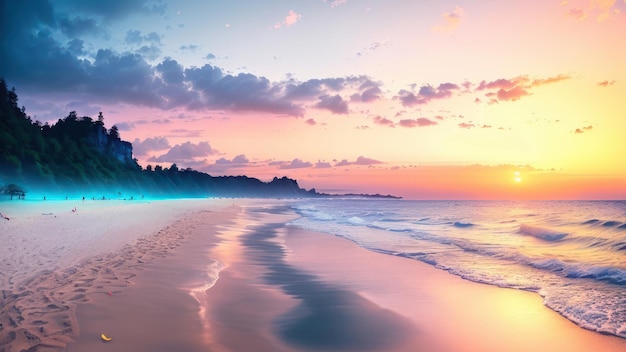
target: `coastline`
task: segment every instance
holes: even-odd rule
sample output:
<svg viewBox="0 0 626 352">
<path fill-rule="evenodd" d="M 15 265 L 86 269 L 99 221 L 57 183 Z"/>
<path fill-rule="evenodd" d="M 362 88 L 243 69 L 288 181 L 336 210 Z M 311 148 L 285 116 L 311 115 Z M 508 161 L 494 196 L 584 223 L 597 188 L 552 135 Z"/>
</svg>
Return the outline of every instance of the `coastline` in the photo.
<svg viewBox="0 0 626 352">
<path fill-rule="evenodd" d="M 46 351 L 111 351 L 172 351 L 318 351 L 516 351 L 539 350 L 564 351 L 622 351 L 626 349 L 626 340 L 582 329 L 543 305 L 540 297 L 534 293 L 468 282 L 419 261 L 368 251 L 345 239 L 302 229 L 286 224 L 296 216 L 283 201 L 241 201 L 236 204 L 206 202 L 191 206 L 167 219 L 156 219 L 160 212 L 148 211 L 149 217 L 168 224 L 125 243 L 119 250 L 94 256 L 78 265 L 44 274 L 25 285 L 18 300 L 26 330 L 41 340 L 37 343 L 24 332 L 5 350 L 2 343 L 8 329 L 0 332 L 0 351 L 16 351 L 37 345 Z M 114 339 L 106 344 L 99 337 L 103 332 Z M 4 308 L 13 304 L 4 297 Z M 171 206 L 184 206 L 172 200 Z"/>
</svg>

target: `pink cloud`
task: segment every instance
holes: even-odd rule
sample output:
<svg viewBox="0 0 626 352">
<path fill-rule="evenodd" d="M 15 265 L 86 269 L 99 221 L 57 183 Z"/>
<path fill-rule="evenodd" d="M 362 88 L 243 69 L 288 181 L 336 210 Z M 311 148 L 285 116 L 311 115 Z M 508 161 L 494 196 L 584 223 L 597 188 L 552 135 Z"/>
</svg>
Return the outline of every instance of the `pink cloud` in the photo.
<svg viewBox="0 0 626 352">
<path fill-rule="evenodd" d="M 510 101 L 515 101 L 519 99 L 524 96 L 529 95 L 529 93 L 523 88 L 519 86 L 515 86 L 515 87 L 509 90 L 501 89 L 497 92 L 497 96 L 499 100 Z"/>
<path fill-rule="evenodd" d="M 292 10 L 290 10 L 288 14 L 282 22 L 277 22 L 273 25 L 275 29 L 279 29 L 283 27 L 283 25 L 286 27 L 290 27 L 296 23 L 300 20 L 302 16 Z"/>
<path fill-rule="evenodd" d="M 458 125 L 460 128 L 469 129 L 476 127 L 475 124 L 471 123 L 467 123 L 463 122 L 465 123 L 459 123 Z"/>
<path fill-rule="evenodd" d="M 362 156 L 359 156 L 356 161 L 352 162 L 349 162 L 346 158 L 341 161 L 336 163 L 335 166 L 337 167 L 353 165 L 368 166 L 378 164 L 382 164 L 383 162 L 373 159 Z"/>
<path fill-rule="evenodd" d="M 457 6 L 450 12 L 446 13 L 445 12 L 442 16 L 444 23 L 431 28 L 435 31 L 442 32 L 447 32 L 454 31 L 459 26 L 461 22 L 463 17 L 465 16 L 464 11 L 461 7 Z"/>
<path fill-rule="evenodd" d="M 423 118 L 413 119 L 406 119 L 400 120 L 398 124 L 403 127 L 411 128 L 416 127 L 423 127 L 437 125 L 437 122 L 421 117 Z"/>
<path fill-rule="evenodd" d="M 284 163 L 279 166 L 280 169 L 291 169 L 308 168 L 313 166 L 313 164 L 309 162 L 305 162 L 300 159 L 293 159 L 292 161 L 288 163 Z"/>
<path fill-rule="evenodd" d="M 421 86 L 417 92 L 413 91 L 405 90 L 404 89 L 399 91 L 398 96 L 403 106 L 407 106 L 410 107 L 416 105 L 426 104 L 435 99 L 443 99 L 451 97 L 454 91 L 459 90 L 459 86 L 452 83 L 442 83 L 436 88 L 430 85 Z"/>
<path fill-rule="evenodd" d="M 386 118 L 379 116 L 377 116 L 373 118 L 374 122 L 374 123 L 387 126 L 394 127 L 394 122 Z"/>
</svg>

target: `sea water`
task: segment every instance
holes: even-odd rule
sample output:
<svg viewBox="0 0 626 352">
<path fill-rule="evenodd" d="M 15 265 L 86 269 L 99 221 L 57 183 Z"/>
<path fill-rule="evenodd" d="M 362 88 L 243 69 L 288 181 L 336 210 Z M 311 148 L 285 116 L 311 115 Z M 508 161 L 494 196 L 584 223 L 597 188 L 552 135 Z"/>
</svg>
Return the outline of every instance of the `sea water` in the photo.
<svg viewBox="0 0 626 352">
<path fill-rule="evenodd" d="M 429 201 L 354 199 L 315 199 L 292 203 L 292 207 L 300 216 L 289 224 L 307 229 L 332 234 L 346 238 L 369 250 L 418 260 L 472 281 L 503 287 L 535 292 L 543 297 L 545 305 L 586 329 L 615 335 L 626 338 L 626 201 Z"/>
</svg>

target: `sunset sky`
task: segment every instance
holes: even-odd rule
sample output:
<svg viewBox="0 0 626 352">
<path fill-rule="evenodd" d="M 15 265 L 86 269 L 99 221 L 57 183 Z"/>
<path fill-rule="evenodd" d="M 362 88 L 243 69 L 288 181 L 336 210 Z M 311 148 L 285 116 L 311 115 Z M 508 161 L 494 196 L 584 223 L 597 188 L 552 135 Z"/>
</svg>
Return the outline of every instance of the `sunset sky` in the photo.
<svg viewBox="0 0 626 352">
<path fill-rule="evenodd" d="M 626 0 L 428 1 L 352 0 L 261 1 L 219 0 L 173 1 L 118 0 L 112 1 L 58 0 L 3 1 L 0 74 L 17 93 L 31 119 L 52 123 L 72 112 L 95 118 L 102 110 L 106 127 L 118 125 L 122 139 L 132 142 L 139 164 L 188 167 L 214 175 L 248 175 L 265 181 L 284 176 L 297 179 L 302 187 L 325 192 L 385 193 L 412 199 L 626 199 Z"/>
</svg>

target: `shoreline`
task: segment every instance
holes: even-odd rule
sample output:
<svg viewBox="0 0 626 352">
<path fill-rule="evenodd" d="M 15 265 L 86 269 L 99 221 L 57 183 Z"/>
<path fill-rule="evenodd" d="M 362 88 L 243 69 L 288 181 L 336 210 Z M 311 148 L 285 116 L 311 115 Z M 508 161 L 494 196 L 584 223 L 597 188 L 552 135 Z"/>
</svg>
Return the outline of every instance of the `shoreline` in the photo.
<svg viewBox="0 0 626 352">
<path fill-rule="evenodd" d="M 31 280 L 24 280 L 11 291 L 2 288 L 3 329 L 0 329 L 0 352 L 11 352 L 38 346 L 48 351 L 138 351 L 246 351 L 380 351 L 515 351 L 538 350 L 565 351 L 626 351 L 626 340 L 583 329 L 545 306 L 537 294 L 470 282 L 415 260 L 369 251 L 348 240 L 331 235 L 309 231 L 286 224 L 296 216 L 283 201 L 265 200 L 237 201 L 226 203 L 207 202 L 191 205 L 152 224 L 167 224 L 118 246 L 122 249 L 90 257 L 79 264 L 44 273 Z M 106 344 L 98 338 L 102 332 L 114 338 Z M 164 213 L 149 211 L 145 219 L 155 219 Z M 5 344 L 9 331 L 16 331 L 12 344 Z M 20 322 L 18 327 L 9 327 L 6 317 Z M 100 210 L 119 215 L 119 209 Z M 183 203 L 174 201 L 165 208 Z"/>
<path fill-rule="evenodd" d="M 543 305 L 540 297 L 535 293 L 474 283 L 414 260 L 368 251 L 345 239 L 326 234 L 313 232 L 287 225 L 294 215 L 283 206 L 244 204 L 242 210 L 229 218 L 220 212 L 212 214 L 211 226 L 198 224 L 196 228 L 205 232 L 203 257 L 218 261 L 221 268 L 218 280 L 195 301 L 196 309 L 185 320 L 193 327 L 203 326 L 202 334 L 186 340 L 185 345 L 177 348 L 192 351 L 318 351 L 410 351 L 421 350 L 447 352 L 464 351 L 516 351 L 539 350 L 564 351 L 624 351 L 626 340 L 583 329 Z M 147 338 L 141 327 L 137 332 L 119 336 L 115 343 L 116 351 L 131 351 L 139 348 Z M 79 309 L 79 318 L 98 320 L 102 310 L 112 309 L 111 302 L 104 297 L 100 302 L 93 302 L 89 311 Z M 164 267 L 185 267 L 193 256 L 188 247 L 180 246 Z M 111 346 L 96 340 L 99 329 L 93 329 L 85 338 L 90 351 L 107 351 Z M 142 288 L 154 283 L 154 276 L 141 283 L 138 276 L 136 285 L 124 293 L 139 299 Z M 195 287 L 179 285 L 177 297 L 181 300 L 174 306 L 184 307 L 183 301 Z M 132 319 L 132 314 L 142 314 L 138 310 L 132 313 L 123 311 L 117 320 Z M 154 339 L 163 343 L 175 337 L 156 333 Z M 78 345 L 71 345 L 69 351 L 79 351 Z M 193 271 L 205 264 L 196 261 Z M 159 351 L 156 341 L 151 350 Z"/>
</svg>

